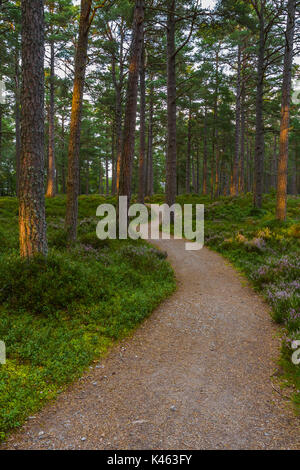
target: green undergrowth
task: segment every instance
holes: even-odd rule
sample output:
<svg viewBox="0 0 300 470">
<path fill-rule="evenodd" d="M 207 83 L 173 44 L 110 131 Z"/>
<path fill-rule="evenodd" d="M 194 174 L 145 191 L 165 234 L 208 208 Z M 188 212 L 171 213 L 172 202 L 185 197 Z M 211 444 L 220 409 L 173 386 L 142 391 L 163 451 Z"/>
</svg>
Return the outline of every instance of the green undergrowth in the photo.
<svg viewBox="0 0 300 470">
<path fill-rule="evenodd" d="M 20 260 L 18 253 L 18 239 L 17 200 L 10 198 L 0 198 L 0 340 L 5 342 L 7 350 L 7 363 L 0 366 L 0 438 L 4 439 L 7 432 L 21 425 L 27 417 L 63 390 L 67 384 L 79 377 L 92 361 L 101 357 L 113 343 L 129 334 L 139 323 L 145 319 L 162 300 L 172 293 L 175 287 L 174 275 L 164 253 L 141 241 L 98 240 L 95 232 L 97 221 L 95 215 L 97 206 L 102 203 L 115 202 L 115 200 L 98 196 L 83 197 L 79 198 L 79 215 L 78 242 L 68 247 L 64 227 L 65 197 L 57 197 L 46 202 L 49 248 L 48 262 L 38 257 L 31 263 Z"/>
<path fill-rule="evenodd" d="M 300 404 L 300 365 L 293 364 L 291 359 L 293 351 L 291 345 L 294 340 L 300 340 L 300 197 L 288 196 L 287 219 L 283 224 L 275 219 L 275 194 L 264 195 L 262 209 L 253 209 L 252 194 L 238 197 L 223 197 L 212 202 L 209 198 L 193 194 L 177 196 L 177 204 L 205 204 L 205 245 L 225 256 L 240 271 L 245 274 L 257 291 L 261 292 L 266 300 L 272 307 L 272 319 L 283 326 L 283 335 L 280 361 L 285 373 L 284 379 L 286 383 L 294 387 L 293 401 L 299 410 Z M 164 195 L 156 195 L 148 201 L 156 204 L 164 202 Z"/>
</svg>

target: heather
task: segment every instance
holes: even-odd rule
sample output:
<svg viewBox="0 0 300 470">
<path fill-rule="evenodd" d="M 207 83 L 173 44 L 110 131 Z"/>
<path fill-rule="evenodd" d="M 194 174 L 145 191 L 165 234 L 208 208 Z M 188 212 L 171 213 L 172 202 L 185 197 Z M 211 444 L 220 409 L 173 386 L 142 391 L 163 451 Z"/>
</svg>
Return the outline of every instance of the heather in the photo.
<svg viewBox="0 0 300 470">
<path fill-rule="evenodd" d="M 271 307 L 271 314 L 274 321 L 282 326 L 282 345 L 280 362 L 285 372 L 285 381 L 294 387 L 293 399 L 296 404 L 300 406 L 300 366 L 292 363 L 291 358 L 293 351 L 291 347 L 292 340 L 300 339 L 300 196 L 289 196 L 287 207 L 287 222 L 280 222 L 275 219 L 275 196 L 271 194 L 263 195 L 263 209 L 253 209 L 252 194 L 236 197 L 222 197 L 212 202 L 208 196 L 181 195 L 177 197 L 177 202 L 181 204 L 205 204 L 205 242 L 206 246 L 220 253 L 225 257 L 241 272 L 250 280 L 254 288 L 262 294 Z M 163 202 L 162 196 L 156 195 L 150 200 L 154 203 Z"/>
</svg>

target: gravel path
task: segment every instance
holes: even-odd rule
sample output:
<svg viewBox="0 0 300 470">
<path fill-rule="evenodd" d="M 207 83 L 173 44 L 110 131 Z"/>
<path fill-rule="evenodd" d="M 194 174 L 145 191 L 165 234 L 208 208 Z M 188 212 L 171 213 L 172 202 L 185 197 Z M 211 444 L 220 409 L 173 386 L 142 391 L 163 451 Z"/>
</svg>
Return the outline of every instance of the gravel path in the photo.
<svg viewBox="0 0 300 470">
<path fill-rule="evenodd" d="M 261 449 L 300 449 L 300 420 L 294 416 L 287 400 L 274 390 L 270 377 L 275 369 L 274 359 L 278 354 L 278 340 L 275 336 L 277 328 L 272 324 L 266 305 L 222 257 L 206 249 L 196 252 L 185 251 L 183 240 L 161 241 L 155 243 L 162 249 L 167 250 L 178 279 L 178 290 L 171 298 L 164 302 L 130 339 L 118 344 L 105 359 L 95 366 L 81 379 L 35 417 L 31 417 L 23 428 L 12 436 L 2 448 L 35 449 Z"/>
</svg>

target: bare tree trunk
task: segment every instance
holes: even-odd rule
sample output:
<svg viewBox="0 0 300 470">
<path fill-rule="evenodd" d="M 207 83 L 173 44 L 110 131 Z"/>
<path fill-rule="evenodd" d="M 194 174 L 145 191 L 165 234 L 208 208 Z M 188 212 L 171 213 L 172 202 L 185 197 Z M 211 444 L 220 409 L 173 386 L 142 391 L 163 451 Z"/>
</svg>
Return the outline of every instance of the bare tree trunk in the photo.
<svg viewBox="0 0 300 470">
<path fill-rule="evenodd" d="M 189 113 L 188 122 L 188 127 L 187 144 L 187 148 L 186 169 L 186 193 L 189 194 L 191 189 L 191 184 L 190 186 L 191 180 L 191 141 L 192 137 L 191 132 L 191 100 L 190 103 Z"/>
<path fill-rule="evenodd" d="M 199 152 L 199 143 L 197 143 L 196 163 L 196 187 L 195 191 L 198 195 L 199 194 L 200 186 L 200 182 L 199 175 L 200 169 Z"/>
<path fill-rule="evenodd" d="M 62 119 L 62 193 L 65 194 L 66 192 L 66 184 L 65 165 L 65 119 L 63 114 Z"/>
<path fill-rule="evenodd" d="M 139 165 L 139 178 L 138 203 L 144 203 L 145 189 L 145 166 L 146 144 L 146 95 L 145 72 L 145 51 L 143 45 L 142 57 L 141 61 L 140 74 L 140 142 Z"/>
<path fill-rule="evenodd" d="M 205 107 L 204 129 L 204 141 L 203 160 L 203 178 L 202 193 L 203 195 L 207 195 L 207 169 L 208 154 L 207 145 L 207 111 Z"/>
<path fill-rule="evenodd" d="M 196 176 L 195 159 L 193 154 L 192 157 L 192 187 L 193 193 L 196 193 L 197 191 L 196 187 L 197 185 L 196 180 Z"/>
<path fill-rule="evenodd" d="M 239 173 L 239 193 L 244 193 L 245 191 L 245 135 L 246 121 L 245 98 L 245 84 L 243 81 L 242 85 L 241 94 L 241 133 L 240 150 Z"/>
<path fill-rule="evenodd" d="M 134 152 L 135 134 L 136 122 L 137 102 L 138 82 L 143 41 L 144 19 L 144 0 L 136 0 L 135 3 L 133 30 L 133 36 L 131 48 L 131 56 L 130 60 L 127 91 L 124 128 L 123 135 L 122 149 L 120 167 L 119 195 L 123 195 L 128 197 L 128 202 L 130 201 L 131 195 L 132 165 Z"/>
<path fill-rule="evenodd" d="M 166 175 L 166 201 L 169 206 L 173 205 L 176 199 L 177 185 L 176 160 L 177 160 L 176 143 L 176 60 L 175 37 L 175 29 L 176 25 L 175 20 L 175 12 L 176 2 L 175 0 L 171 0 L 169 7 L 169 10 L 167 22 L 167 129 L 168 133 L 167 144 Z"/>
<path fill-rule="evenodd" d="M 80 142 L 81 120 L 83 96 L 87 58 L 88 41 L 88 37 L 90 26 L 90 17 L 92 0 L 81 0 L 81 9 L 79 29 L 79 34 L 75 58 L 75 68 L 74 83 L 72 105 L 70 129 L 70 137 L 68 155 L 67 201 L 67 206 L 65 224 L 69 240 L 75 240 L 77 236 L 78 204 L 79 186 L 79 160 Z"/>
<path fill-rule="evenodd" d="M 241 46 L 239 43 L 238 48 L 237 75 L 236 96 L 236 111 L 235 134 L 235 154 L 233 168 L 233 186 L 232 184 L 233 195 L 237 196 L 238 194 L 239 169 L 240 157 L 241 132 Z"/>
<path fill-rule="evenodd" d="M 216 66 L 215 85 L 215 89 L 214 112 L 214 159 L 215 157 L 213 172 L 212 177 L 211 198 L 219 196 L 219 162 L 220 158 L 219 143 L 218 117 L 219 110 L 218 109 L 219 82 L 219 57 L 220 45 L 219 43 L 216 52 Z"/>
<path fill-rule="evenodd" d="M 147 194 L 148 196 L 152 196 L 154 191 L 153 184 L 153 102 L 154 98 L 153 93 L 154 93 L 152 84 L 150 87 L 150 97 L 149 110 L 148 133 L 148 138 L 147 161 L 147 173 L 146 177 L 147 183 Z"/>
<path fill-rule="evenodd" d="M 265 23 L 264 19 L 265 9 L 265 0 L 262 0 L 259 19 L 260 27 L 259 50 L 257 65 L 257 78 L 256 101 L 256 126 L 255 149 L 254 172 L 254 206 L 258 208 L 262 208 L 263 182 L 264 156 L 264 134 L 263 111 L 264 83 L 264 72 L 265 40 Z"/>
<path fill-rule="evenodd" d="M 55 63 L 54 65 L 55 57 L 54 42 L 51 38 L 50 45 L 51 56 L 50 63 L 50 92 L 49 115 L 49 134 L 48 157 L 48 177 L 47 184 L 46 197 L 54 197 L 56 192 L 56 174 L 55 151 L 55 130 L 54 126 L 55 104 L 54 85 L 55 75 Z"/>
<path fill-rule="evenodd" d="M 105 163 L 105 173 L 106 189 L 106 196 L 110 195 L 109 194 L 109 166 L 108 155 L 106 152 Z"/>
<path fill-rule="evenodd" d="M 86 195 L 89 195 L 89 176 L 90 164 L 89 159 L 87 159 L 86 172 L 86 192 L 85 190 Z"/>
<path fill-rule="evenodd" d="M 288 159 L 289 129 L 291 92 L 292 67 L 293 61 L 293 50 L 295 27 L 296 0 L 288 0 L 288 9 L 286 33 L 285 35 L 286 39 L 284 62 L 284 70 L 282 90 L 281 120 L 280 129 L 279 155 L 278 164 L 277 195 L 276 216 L 278 220 L 284 221 L 286 218 L 287 192 L 287 181 Z"/>
<path fill-rule="evenodd" d="M 21 136 L 20 121 L 21 117 L 20 98 L 20 79 L 19 56 L 19 52 L 16 47 L 15 60 L 15 130 L 16 146 L 15 150 L 16 154 L 16 193 L 18 197 L 19 187 L 20 163 L 21 141 Z"/>
<path fill-rule="evenodd" d="M 277 136 L 275 132 L 274 134 L 274 139 L 273 150 L 271 166 L 271 186 L 274 190 L 275 189 L 277 185 L 276 180 L 277 180 L 276 176 L 277 172 Z"/>
<path fill-rule="evenodd" d="M 113 172 L 113 194 L 118 193 L 119 189 L 120 167 L 121 154 L 122 146 L 122 92 L 124 81 L 124 64 L 123 60 L 124 44 L 124 30 L 121 26 L 120 37 L 120 50 L 119 54 L 120 58 L 119 67 L 119 81 L 117 81 L 116 68 L 116 62 L 115 57 L 113 54 L 112 65 L 112 77 L 115 89 L 116 96 L 115 113 L 115 123 L 116 145 L 116 159 L 115 168 Z"/>
<path fill-rule="evenodd" d="M 47 255 L 47 248 L 44 191 L 44 9 L 43 0 L 22 1 L 22 75 L 21 114 L 21 148 L 19 194 L 19 217 L 20 253 L 22 257 L 30 258 L 37 254 Z"/>
<path fill-rule="evenodd" d="M 3 132 L 2 129 L 3 113 L 3 107 L 1 103 L 0 106 L 0 164 L 2 160 L 2 136 Z"/>
</svg>

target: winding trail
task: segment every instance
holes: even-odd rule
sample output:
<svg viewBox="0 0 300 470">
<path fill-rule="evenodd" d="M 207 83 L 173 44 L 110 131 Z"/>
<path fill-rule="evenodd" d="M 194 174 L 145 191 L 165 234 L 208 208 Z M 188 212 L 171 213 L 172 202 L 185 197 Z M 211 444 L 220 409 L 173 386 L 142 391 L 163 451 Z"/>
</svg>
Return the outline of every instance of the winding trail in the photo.
<svg viewBox="0 0 300 470">
<path fill-rule="evenodd" d="M 267 306 L 223 258 L 205 248 L 200 251 L 185 251 L 185 242 L 181 240 L 161 240 L 155 244 L 167 251 L 178 280 L 178 290 L 156 310 L 130 338 L 117 345 L 108 356 L 51 404 L 46 407 L 8 440 L 2 448 L 35 449 L 271 449 L 300 449 L 300 421 L 289 407 L 289 402 L 272 387 L 271 376 L 275 369 L 274 359 L 278 356 L 279 344 L 275 327 L 270 318 Z"/>
</svg>

